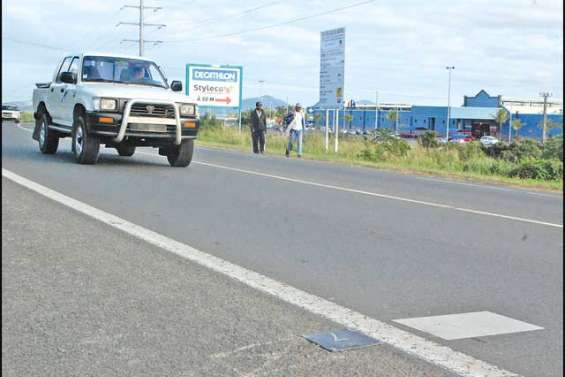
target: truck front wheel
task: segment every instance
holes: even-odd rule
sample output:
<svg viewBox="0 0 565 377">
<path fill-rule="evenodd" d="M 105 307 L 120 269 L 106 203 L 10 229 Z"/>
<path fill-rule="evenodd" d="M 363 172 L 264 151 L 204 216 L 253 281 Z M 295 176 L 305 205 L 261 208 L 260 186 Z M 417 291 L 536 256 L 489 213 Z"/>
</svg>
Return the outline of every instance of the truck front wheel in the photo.
<svg viewBox="0 0 565 377">
<path fill-rule="evenodd" d="M 99 139 L 94 135 L 87 133 L 86 126 L 86 121 L 82 115 L 78 115 L 75 119 L 72 132 L 72 148 L 76 161 L 80 164 L 95 164 L 98 158 L 100 143 Z"/>
<path fill-rule="evenodd" d="M 49 122 L 47 113 L 42 112 L 39 118 L 35 121 L 39 123 L 39 145 L 40 151 L 44 154 L 55 154 L 58 148 L 59 138 L 55 131 L 48 129 Z"/>
<path fill-rule="evenodd" d="M 173 167 L 184 167 L 188 166 L 191 162 L 193 154 L 194 146 L 194 140 L 190 139 L 182 141 L 180 145 L 172 145 L 167 151 L 167 157 L 169 164 Z"/>
</svg>

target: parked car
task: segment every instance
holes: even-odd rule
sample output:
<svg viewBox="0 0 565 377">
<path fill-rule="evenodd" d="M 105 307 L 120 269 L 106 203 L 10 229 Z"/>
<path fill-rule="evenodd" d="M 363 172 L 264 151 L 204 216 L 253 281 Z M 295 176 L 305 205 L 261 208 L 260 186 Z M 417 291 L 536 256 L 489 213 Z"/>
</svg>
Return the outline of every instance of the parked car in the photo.
<svg viewBox="0 0 565 377">
<path fill-rule="evenodd" d="M 439 144 L 447 144 L 448 141 L 447 138 L 443 137 L 437 137 L 436 140 Z"/>
<path fill-rule="evenodd" d="M 16 106 L 6 105 L 2 105 L 2 120 L 11 120 L 15 122 L 15 123 L 19 123 L 21 118 L 21 116 L 20 112 Z"/>
<path fill-rule="evenodd" d="M 37 83 L 33 93 L 33 105 L 36 124 L 32 137 L 38 141 L 41 152 L 45 154 L 56 153 L 60 138 L 72 137 L 72 148 L 76 161 L 81 164 L 95 164 L 98 157 L 100 145 L 117 149 L 120 156 L 131 156 L 139 146 L 158 148 L 160 155 L 166 156 L 172 167 L 184 167 L 190 164 L 199 126 L 196 104 L 182 93 L 182 82 L 176 81 L 168 82 L 157 63 L 147 58 L 116 55 L 83 53 L 65 56 L 57 66 L 51 82 L 43 84 Z"/>
<path fill-rule="evenodd" d="M 418 137 L 425 134 L 425 133 L 429 131 L 427 128 L 423 127 L 416 127 L 414 131 L 414 136 L 417 137 Z"/>
<path fill-rule="evenodd" d="M 480 138 L 480 140 L 481 144 L 486 147 L 494 145 L 498 143 L 499 141 L 496 137 L 492 136 L 484 136 Z"/>
<path fill-rule="evenodd" d="M 449 142 L 458 143 L 465 143 L 469 142 L 474 141 L 474 138 L 471 136 L 467 134 L 454 134 L 449 138 Z"/>
</svg>

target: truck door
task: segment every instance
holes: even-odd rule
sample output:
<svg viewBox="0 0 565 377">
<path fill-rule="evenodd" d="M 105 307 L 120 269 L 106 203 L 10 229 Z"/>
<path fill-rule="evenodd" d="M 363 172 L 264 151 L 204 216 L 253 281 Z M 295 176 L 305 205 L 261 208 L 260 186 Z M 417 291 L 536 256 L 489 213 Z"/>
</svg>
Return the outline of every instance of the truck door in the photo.
<svg viewBox="0 0 565 377">
<path fill-rule="evenodd" d="M 69 67 L 72 57 L 66 57 L 61 65 L 59 70 L 54 80 L 49 89 L 48 95 L 48 99 L 47 108 L 50 115 L 54 123 L 62 124 L 62 116 L 61 112 L 62 110 L 61 101 L 66 84 L 62 83 L 60 79 L 61 73 L 67 71 Z"/>
<path fill-rule="evenodd" d="M 60 91 L 61 95 L 60 99 L 61 121 L 62 124 L 71 128 L 73 123 L 73 111 L 75 102 L 76 92 L 76 84 L 69 84 L 63 83 L 63 92 Z M 79 69 L 79 57 L 73 57 L 68 70 L 74 74 L 78 79 Z"/>
</svg>

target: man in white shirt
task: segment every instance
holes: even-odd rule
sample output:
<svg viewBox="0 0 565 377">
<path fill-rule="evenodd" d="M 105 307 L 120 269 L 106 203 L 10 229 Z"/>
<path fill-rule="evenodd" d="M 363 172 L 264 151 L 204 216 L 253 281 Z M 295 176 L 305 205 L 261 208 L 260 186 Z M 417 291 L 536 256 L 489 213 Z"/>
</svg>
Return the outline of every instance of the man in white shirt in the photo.
<svg viewBox="0 0 565 377">
<path fill-rule="evenodd" d="M 303 134 L 305 123 L 305 119 L 301 104 L 297 103 L 294 108 L 292 120 L 289 124 L 287 128 L 287 132 L 289 136 L 288 146 L 285 153 L 286 157 L 290 157 L 290 152 L 293 148 L 293 144 L 296 143 L 297 145 L 297 154 L 299 158 L 302 156 L 302 148 Z"/>
</svg>

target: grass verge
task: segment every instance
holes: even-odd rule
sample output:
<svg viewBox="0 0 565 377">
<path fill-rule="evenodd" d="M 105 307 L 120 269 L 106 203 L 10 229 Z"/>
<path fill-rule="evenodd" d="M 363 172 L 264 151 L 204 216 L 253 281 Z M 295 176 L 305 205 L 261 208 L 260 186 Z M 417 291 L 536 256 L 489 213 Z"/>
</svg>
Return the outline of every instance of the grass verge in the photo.
<svg viewBox="0 0 565 377">
<path fill-rule="evenodd" d="M 324 135 L 316 132 L 306 133 L 304 140 L 304 159 L 332 162 L 356 166 L 368 167 L 410 174 L 417 174 L 444 177 L 454 179 L 558 192 L 563 190 L 563 180 L 524 179 L 506 176 L 517 165 L 508 162 L 495 159 L 479 153 L 471 154 L 452 148 L 441 148 L 427 149 L 415 144 L 407 151 L 406 155 L 398 156 L 384 152 L 377 160 L 368 160 L 362 157 L 363 152 L 373 147 L 370 143 L 358 137 L 340 137 L 338 154 L 333 152 L 334 139 L 330 137 L 330 152 L 326 153 Z M 211 147 L 249 152 L 251 148 L 251 138 L 248 130 L 241 133 L 231 127 L 201 128 L 198 139 L 199 144 Z M 286 147 L 287 139 L 284 135 L 269 133 L 267 137 L 266 154 L 283 156 Z"/>
</svg>

